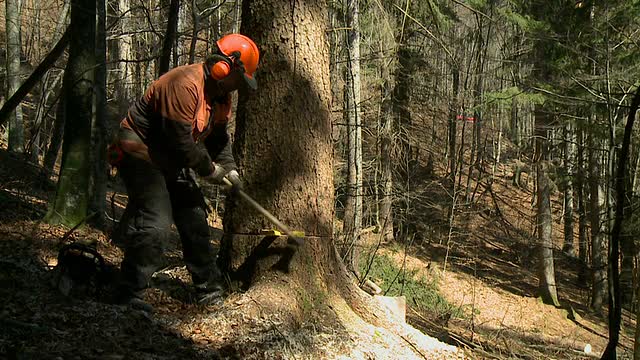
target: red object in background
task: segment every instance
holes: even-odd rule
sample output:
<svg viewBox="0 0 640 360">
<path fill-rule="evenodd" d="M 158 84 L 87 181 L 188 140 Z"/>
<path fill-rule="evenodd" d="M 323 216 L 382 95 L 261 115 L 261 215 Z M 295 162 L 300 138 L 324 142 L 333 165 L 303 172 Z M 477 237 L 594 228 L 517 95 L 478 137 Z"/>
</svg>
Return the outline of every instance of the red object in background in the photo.
<svg viewBox="0 0 640 360">
<path fill-rule="evenodd" d="M 465 120 L 467 122 L 475 122 L 476 120 L 476 118 L 472 116 L 470 117 L 466 117 L 462 115 L 456 115 L 456 120 L 461 120 L 459 121 Z"/>
</svg>

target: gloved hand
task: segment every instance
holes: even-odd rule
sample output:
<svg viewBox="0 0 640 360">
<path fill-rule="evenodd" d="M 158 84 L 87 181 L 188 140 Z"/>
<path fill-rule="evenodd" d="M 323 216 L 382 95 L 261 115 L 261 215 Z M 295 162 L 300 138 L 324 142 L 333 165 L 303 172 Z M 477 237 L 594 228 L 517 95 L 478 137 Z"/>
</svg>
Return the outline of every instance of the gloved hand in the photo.
<svg viewBox="0 0 640 360">
<path fill-rule="evenodd" d="M 226 169 L 220 165 L 213 163 L 214 171 L 209 175 L 205 177 L 208 181 L 218 184 L 223 184 L 223 178 L 227 173 Z"/>
<path fill-rule="evenodd" d="M 214 169 L 213 173 L 205 178 L 213 183 L 220 184 L 224 184 L 223 178 L 226 177 L 233 185 L 232 189 L 237 190 L 242 189 L 242 182 L 240 176 L 236 170 L 227 171 L 224 167 L 213 162 Z"/>
<path fill-rule="evenodd" d="M 242 181 L 239 174 L 236 170 L 230 170 L 225 176 L 232 184 L 232 190 L 242 190 Z"/>
</svg>

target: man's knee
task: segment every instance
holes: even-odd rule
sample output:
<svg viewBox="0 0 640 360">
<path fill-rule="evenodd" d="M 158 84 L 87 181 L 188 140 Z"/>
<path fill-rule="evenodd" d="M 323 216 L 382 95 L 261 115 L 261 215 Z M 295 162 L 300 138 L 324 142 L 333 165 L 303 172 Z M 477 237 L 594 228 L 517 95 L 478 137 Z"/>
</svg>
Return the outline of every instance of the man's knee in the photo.
<svg viewBox="0 0 640 360">
<path fill-rule="evenodd" d="M 208 222 L 207 221 L 207 212 L 201 207 L 194 207 L 192 208 L 186 208 L 174 210 L 174 219 L 177 226 L 181 231 L 186 231 L 197 237 L 205 237 L 208 239 L 210 235 Z"/>
</svg>

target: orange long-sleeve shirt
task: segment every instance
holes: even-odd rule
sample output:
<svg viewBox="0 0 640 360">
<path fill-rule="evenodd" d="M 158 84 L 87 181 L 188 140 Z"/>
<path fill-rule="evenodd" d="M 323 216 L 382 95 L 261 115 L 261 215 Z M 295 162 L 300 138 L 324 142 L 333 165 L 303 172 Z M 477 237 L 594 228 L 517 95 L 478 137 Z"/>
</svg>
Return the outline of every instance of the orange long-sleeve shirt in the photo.
<svg viewBox="0 0 640 360">
<path fill-rule="evenodd" d="M 135 132 L 144 144 L 138 143 L 138 148 L 133 144 L 121 140 L 121 145 L 125 151 L 148 154 L 148 158 L 159 167 L 169 170 L 189 167 L 194 169 L 201 175 L 207 175 L 212 172 L 211 158 L 222 157 L 217 162 L 226 167 L 235 168 L 231 154 L 226 126 L 231 114 L 231 94 L 213 100 L 206 94 L 205 81 L 207 77 L 203 63 L 177 67 L 168 72 L 152 83 L 143 96 L 130 107 L 127 117 L 121 123 L 121 127 Z"/>
</svg>

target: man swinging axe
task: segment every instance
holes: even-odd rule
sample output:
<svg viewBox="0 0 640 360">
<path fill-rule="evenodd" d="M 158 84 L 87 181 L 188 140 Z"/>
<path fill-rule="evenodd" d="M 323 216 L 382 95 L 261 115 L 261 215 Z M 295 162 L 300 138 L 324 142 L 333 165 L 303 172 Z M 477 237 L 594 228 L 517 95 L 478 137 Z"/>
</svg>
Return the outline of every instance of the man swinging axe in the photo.
<svg viewBox="0 0 640 360">
<path fill-rule="evenodd" d="M 126 188 L 129 199 L 115 236 L 124 248 L 124 258 L 121 264 L 121 277 L 116 302 L 152 312 L 152 307 L 142 299 L 142 291 L 148 287 L 152 274 L 160 268 L 164 244 L 172 222 L 176 225 L 182 244 L 183 256 L 201 303 L 218 300 L 223 291 L 222 279 L 212 249 L 203 194 L 190 173 L 190 169 L 207 180 L 222 183 L 225 178 L 237 188 L 241 188 L 241 181 L 232 155 L 227 125 L 231 112 L 231 93 L 244 85 L 256 90 L 257 84 L 254 76 L 259 60 L 259 50 L 251 38 L 238 34 L 230 34 L 219 39 L 214 53 L 203 63 L 182 66 L 172 69 L 152 83 L 143 96 L 130 107 L 127 116 L 122 120 L 115 145 L 121 149 L 122 155 L 117 165 Z"/>
</svg>

